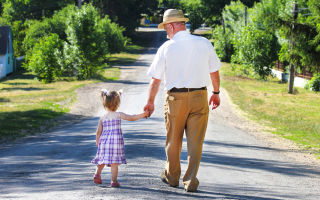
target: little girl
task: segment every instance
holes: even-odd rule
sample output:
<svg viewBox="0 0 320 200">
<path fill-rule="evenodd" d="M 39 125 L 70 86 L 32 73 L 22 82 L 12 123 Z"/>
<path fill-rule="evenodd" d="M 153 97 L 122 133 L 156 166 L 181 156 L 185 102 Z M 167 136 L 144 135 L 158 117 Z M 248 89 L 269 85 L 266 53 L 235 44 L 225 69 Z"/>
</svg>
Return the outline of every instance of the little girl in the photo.
<svg viewBox="0 0 320 200">
<path fill-rule="evenodd" d="M 95 158 L 90 162 L 97 165 L 96 171 L 94 175 L 94 183 L 98 184 L 102 184 L 101 173 L 105 165 L 111 168 L 112 181 L 110 187 L 119 187 L 120 185 L 117 180 L 118 172 L 118 165 L 122 164 L 126 164 L 126 161 L 124 149 L 124 142 L 122 134 L 121 125 L 121 119 L 131 121 L 135 121 L 148 116 L 148 111 L 137 115 L 130 115 L 120 112 L 116 112 L 120 104 L 121 91 L 112 91 L 102 90 L 101 95 L 104 107 L 107 111 L 105 115 L 100 118 L 96 132 L 96 144 L 98 147 L 97 152 Z"/>
</svg>

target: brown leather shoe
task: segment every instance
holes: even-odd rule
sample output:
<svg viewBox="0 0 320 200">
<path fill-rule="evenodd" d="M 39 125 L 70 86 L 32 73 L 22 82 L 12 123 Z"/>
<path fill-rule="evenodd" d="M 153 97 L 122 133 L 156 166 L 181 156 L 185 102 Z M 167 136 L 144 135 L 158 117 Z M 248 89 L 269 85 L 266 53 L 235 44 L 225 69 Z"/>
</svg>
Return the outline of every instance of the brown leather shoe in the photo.
<svg viewBox="0 0 320 200">
<path fill-rule="evenodd" d="M 172 185 L 168 182 L 167 177 L 166 177 L 164 172 L 162 172 L 160 176 L 160 178 L 162 181 L 163 182 L 167 184 L 171 187 L 178 187 L 179 185 L 180 184 L 174 185 Z"/>
<path fill-rule="evenodd" d="M 197 192 L 197 189 L 193 190 L 185 188 L 184 190 L 187 192 Z"/>
</svg>

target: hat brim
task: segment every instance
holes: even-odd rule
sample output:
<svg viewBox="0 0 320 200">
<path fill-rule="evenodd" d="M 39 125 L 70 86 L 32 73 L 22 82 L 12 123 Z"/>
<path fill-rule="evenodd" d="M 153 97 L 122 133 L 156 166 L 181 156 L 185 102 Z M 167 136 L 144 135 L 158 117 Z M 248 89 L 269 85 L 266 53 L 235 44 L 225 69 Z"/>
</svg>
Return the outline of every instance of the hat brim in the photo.
<svg viewBox="0 0 320 200">
<path fill-rule="evenodd" d="M 158 29 L 164 29 L 164 24 L 166 24 L 176 22 L 185 22 L 185 23 L 189 21 L 189 19 L 187 18 L 173 18 L 166 20 L 161 23 L 158 25 Z"/>
</svg>

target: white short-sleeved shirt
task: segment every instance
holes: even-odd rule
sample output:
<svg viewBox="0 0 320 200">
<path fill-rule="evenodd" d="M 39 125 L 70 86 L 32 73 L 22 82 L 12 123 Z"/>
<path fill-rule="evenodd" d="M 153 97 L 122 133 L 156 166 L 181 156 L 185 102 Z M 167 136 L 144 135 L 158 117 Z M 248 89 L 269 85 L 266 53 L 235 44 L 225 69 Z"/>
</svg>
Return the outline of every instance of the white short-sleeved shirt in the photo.
<svg viewBox="0 0 320 200">
<path fill-rule="evenodd" d="M 171 40 L 166 41 L 158 50 L 152 63 L 148 71 L 148 75 L 154 78 L 162 80 L 165 85 L 165 90 L 169 90 L 174 87 L 179 88 L 198 88 L 210 85 L 210 73 L 220 70 L 221 63 L 210 41 L 203 37 L 193 35 L 185 31 L 178 31 Z"/>
</svg>

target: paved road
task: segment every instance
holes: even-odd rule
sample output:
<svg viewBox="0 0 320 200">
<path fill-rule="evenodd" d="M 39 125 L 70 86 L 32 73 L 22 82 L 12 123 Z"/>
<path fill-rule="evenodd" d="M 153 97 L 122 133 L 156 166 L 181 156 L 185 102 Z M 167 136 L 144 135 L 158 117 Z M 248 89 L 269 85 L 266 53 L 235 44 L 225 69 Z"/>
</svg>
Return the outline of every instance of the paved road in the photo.
<svg viewBox="0 0 320 200">
<path fill-rule="evenodd" d="M 94 116 L 80 123 L 59 127 L 39 136 L 29 137 L 10 145 L 2 146 L 0 150 L 0 199 L 54 199 L 196 199 L 247 199 L 251 200 L 288 199 L 320 199 L 320 169 L 316 167 L 297 162 L 286 156 L 283 150 L 268 147 L 265 143 L 245 132 L 229 125 L 224 119 L 219 119 L 218 111 L 211 112 L 199 172 L 200 187 L 198 193 L 185 193 L 181 182 L 179 188 L 168 187 L 160 181 L 159 175 L 165 164 L 165 132 L 162 111 L 162 101 L 165 92 L 161 91 L 157 97 L 155 114 L 148 120 L 144 119 L 136 122 L 129 122 L 123 121 L 123 127 L 128 165 L 120 165 L 119 178 L 121 188 L 109 188 L 110 173 L 108 169 L 103 172 L 103 182 L 102 186 L 96 186 L 91 180 L 96 167 L 89 162 L 95 154 L 95 129 L 102 110 Z M 132 113 L 140 112 L 146 102 L 148 83 L 149 79 L 145 75 L 148 66 L 153 58 L 156 48 L 150 48 L 135 64 L 121 67 L 123 71 L 122 79 L 114 83 L 105 83 L 104 87 L 123 88 L 124 94 L 120 110 L 125 112 Z M 184 142 L 181 158 L 182 162 L 182 173 L 186 170 L 187 147 Z M 165 40 L 164 32 L 154 32 L 157 36 L 156 47 Z M 223 109 L 222 105 L 219 109 Z"/>
</svg>

